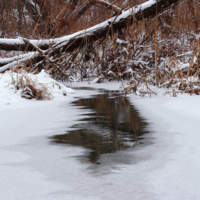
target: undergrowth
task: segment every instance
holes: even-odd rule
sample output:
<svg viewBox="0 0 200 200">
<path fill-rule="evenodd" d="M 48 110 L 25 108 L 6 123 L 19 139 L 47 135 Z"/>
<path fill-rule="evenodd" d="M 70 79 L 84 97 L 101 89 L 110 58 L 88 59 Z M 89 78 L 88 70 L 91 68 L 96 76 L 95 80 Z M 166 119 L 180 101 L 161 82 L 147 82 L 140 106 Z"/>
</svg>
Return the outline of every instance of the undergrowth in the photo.
<svg viewBox="0 0 200 200">
<path fill-rule="evenodd" d="M 51 93 L 51 88 L 46 84 L 38 83 L 37 79 L 35 76 L 31 76 L 26 73 L 25 71 L 20 69 L 16 71 L 16 68 L 13 72 L 13 69 L 6 73 L 9 73 L 11 77 L 11 81 L 9 84 L 13 85 L 16 91 L 20 90 L 21 92 L 21 97 L 27 99 L 48 100 L 49 100 L 53 99 L 53 95 Z"/>
<path fill-rule="evenodd" d="M 102 83 L 105 79 L 109 81 L 116 80 L 120 81 L 128 80 L 129 85 L 123 88 L 125 94 L 129 92 L 134 92 L 138 95 L 143 96 L 146 94 L 156 94 L 156 92 L 152 91 L 151 86 L 156 86 L 160 88 L 166 88 L 172 96 L 176 96 L 180 93 L 196 94 L 200 95 L 200 75 L 199 71 L 200 57 L 199 25 L 200 17 L 199 13 L 200 5 L 198 1 L 183 0 L 180 4 L 174 5 L 165 11 L 152 18 L 146 19 L 140 22 L 136 22 L 124 29 L 120 30 L 114 34 L 109 34 L 95 42 L 86 44 L 83 48 L 78 48 L 72 52 L 59 54 L 59 56 L 49 55 L 48 59 L 38 59 L 29 61 L 25 63 L 26 71 L 34 74 L 38 73 L 45 68 L 54 79 L 65 82 L 84 81 Z M 22 96 L 26 98 L 47 99 L 51 99 L 50 91 L 47 85 L 36 84 L 36 82 L 26 75 L 20 75 L 14 82 L 15 87 L 22 90 Z M 83 21 L 90 15 L 88 10 L 88 13 L 78 20 L 75 27 L 71 26 L 69 30 L 72 32 L 92 26 L 94 22 L 87 20 L 87 26 L 83 27 Z M 128 2 L 130 7 L 140 3 L 140 1 Z M 105 16 L 99 15 L 99 22 L 104 20 Z M 125 1 L 120 1 L 117 3 L 119 7 Z"/>
</svg>

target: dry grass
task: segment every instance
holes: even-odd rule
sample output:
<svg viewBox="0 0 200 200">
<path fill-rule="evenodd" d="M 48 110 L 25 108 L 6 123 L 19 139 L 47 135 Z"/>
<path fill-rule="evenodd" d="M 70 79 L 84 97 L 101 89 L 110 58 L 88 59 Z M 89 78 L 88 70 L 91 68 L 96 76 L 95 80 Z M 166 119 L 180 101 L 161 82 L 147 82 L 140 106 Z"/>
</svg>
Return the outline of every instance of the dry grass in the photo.
<svg viewBox="0 0 200 200">
<path fill-rule="evenodd" d="M 49 89 L 47 87 L 43 86 L 39 88 L 38 88 L 33 84 L 26 84 L 26 86 L 23 86 L 21 94 L 22 97 L 28 99 L 47 100 L 45 99 L 50 100 L 53 98 L 53 97 L 49 91 Z"/>
<path fill-rule="evenodd" d="M 130 81 L 130 85 L 123 90 L 125 94 L 126 94 L 132 91 L 141 96 L 144 96 L 144 94 L 156 94 L 150 90 L 150 86 L 155 86 L 157 81 L 158 81 L 158 87 L 163 88 L 170 89 L 165 93 L 170 95 L 176 97 L 178 93 L 187 93 L 191 95 L 193 94 L 200 95 L 200 73 L 199 69 L 200 61 L 200 40 L 198 39 L 195 44 L 193 52 L 190 58 L 190 62 L 185 64 L 181 63 L 180 60 L 175 60 L 168 57 L 165 60 L 159 68 L 157 72 L 153 69 L 147 70 L 142 69 L 137 71 L 137 76 L 133 76 Z M 156 81 L 156 75 L 158 76 L 158 80 Z"/>
<path fill-rule="evenodd" d="M 23 70 L 20 69 L 16 70 L 16 68 L 14 69 L 12 69 L 8 72 L 12 78 L 12 80 L 10 84 L 14 85 L 15 89 L 17 90 L 21 90 L 21 97 L 27 99 L 47 100 L 49 100 L 53 99 L 53 94 L 52 96 L 51 91 L 50 86 L 49 88 L 47 84 L 41 84 L 37 81 L 36 77 L 30 76 Z"/>
<path fill-rule="evenodd" d="M 191 94 L 200 94 L 199 85 L 199 48 L 199 41 L 195 41 L 195 34 L 198 34 L 199 28 L 200 15 L 198 11 L 200 8 L 199 2 L 195 0 L 194 1 L 184 0 L 183 2 L 161 14 L 154 18 L 148 19 L 141 22 L 136 22 L 132 25 L 114 35 L 109 36 L 86 46 L 73 52 L 68 53 L 64 53 L 57 58 L 50 58 L 58 61 L 53 64 L 47 61 L 41 63 L 36 66 L 34 63 L 26 63 L 31 71 L 40 72 L 43 68 L 47 69 L 56 80 L 68 81 L 77 81 L 84 80 L 91 81 L 99 77 L 104 77 L 109 80 L 120 80 L 125 79 L 130 81 L 130 87 L 124 89 L 125 93 L 133 91 L 141 95 L 154 93 L 150 88 L 151 84 L 166 88 L 171 89 L 171 95 L 175 96 L 182 91 Z M 112 13 L 106 11 L 102 16 L 101 13 L 106 9 L 102 8 L 96 7 L 89 10 L 73 25 L 66 31 L 57 31 L 58 35 L 67 34 L 86 28 L 103 21 L 108 18 Z M 40 95 L 39 89 L 34 90 L 35 86 L 33 82 L 30 84 L 28 80 L 25 84 L 18 84 L 25 86 L 20 86 L 29 96 L 33 96 L 38 99 Z M 56 15 L 60 12 L 61 4 L 58 4 L 52 17 L 56 19 Z M 142 1 L 128 1 L 127 5 L 131 7 L 138 4 Z M 119 7 L 125 2 L 120 0 L 116 2 Z M 51 36 L 46 34 L 49 30 L 45 29 L 41 35 Z M 85 3 L 85 1 L 80 1 L 77 8 Z M 194 53 L 189 56 L 184 56 L 190 51 Z M 48 99 L 48 89 L 43 88 L 42 90 L 46 91 Z M 55 24 L 55 27 L 59 27 L 59 24 Z M 145 86 L 141 91 L 141 85 Z M 117 42 L 120 38 L 121 43 Z"/>
</svg>

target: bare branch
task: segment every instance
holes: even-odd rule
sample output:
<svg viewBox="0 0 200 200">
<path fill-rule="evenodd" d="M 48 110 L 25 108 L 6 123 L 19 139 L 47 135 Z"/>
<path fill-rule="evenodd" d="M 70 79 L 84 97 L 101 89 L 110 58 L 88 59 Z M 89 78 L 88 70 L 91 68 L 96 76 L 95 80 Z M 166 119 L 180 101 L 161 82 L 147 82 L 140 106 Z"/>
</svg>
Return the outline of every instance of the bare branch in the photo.
<svg viewBox="0 0 200 200">
<path fill-rule="evenodd" d="M 118 14 L 121 13 L 121 9 L 118 7 L 106 1 L 102 0 L 89 0 L 90 2 L 98 4 L 105 6 L 109 9 L 113 10 L 114 12 Z"/>
<path fill-rule="evenodd" d="M 101 38 L 106 36 L 107 34 L 111 32 L 111 26 L 112 28 L 112 32 L 115 32 L 124 28 L 136 21 L 140 21 L 146 18 L 150 17 L 155 16 L 156 12 L 156 1 L 150 0 L 149 1 L 129 9 L 129 10 L 123 12 L 118 16 L 110 19 L 104 22 L 85 30 L 80 31 L 70 35 L 65 36 L 60 38 L 45 40 L 30 40 L 32 44 L 37 45 L 40 49 L 45 50 L 49 49 L 50 47 L 54 48 L 53 52 L 56 53 L 71 51 L 78 47 L 83 46 L 87 43 L 93 42 Z M 0 39 L 0 50 L 5 50 L 10 51 L 8 50 L 25 51 L 23 50 L 30 51 L 36 50 L 31 45 L 27 45 L 23 40 L 17 39 Z M 157 6 L 158 12 L 162 12 L 165 9 L 172 5 L 172 4 L 181 2 L 183 0 L 159 0 Z"/>
</svg>

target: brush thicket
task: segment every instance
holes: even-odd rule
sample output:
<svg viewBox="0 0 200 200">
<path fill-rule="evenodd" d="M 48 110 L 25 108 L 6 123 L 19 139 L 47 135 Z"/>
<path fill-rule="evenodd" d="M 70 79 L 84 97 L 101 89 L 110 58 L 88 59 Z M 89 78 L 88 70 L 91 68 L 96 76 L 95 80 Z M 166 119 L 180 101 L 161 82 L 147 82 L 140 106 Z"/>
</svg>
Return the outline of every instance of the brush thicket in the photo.
<svg viewBox="0 0 200 200">
<path fill-rule="evenodd" d="M 198 11 L 200 8 L 200 4 L 196 1 L 184 0 L 179 4 L 172 7 L 153 18 L 146 19 L 140 22 L 136 22 L 115 34 L 110 34 L 92 44 L 87 44 L 82 48 L 78 48 L 73 52 L 60 54 L 56 58 L 52 57 L 51 59 L 57 62 L 49 62 L 49 59 L 44 59 L 41 63 L 32 61 L 26 63 L 29 71 L 37 73 L 44 69 L 48 70 L 52 77 L 57 80 L 68 81 L 75 81 L 84 80 L 91 81 L 98 77 L 103 77 L 109 80 L 121 80 L 126 79 L 130 81 L 134 88 L 138 88 L 142 84 L 149 85 L 155 85 L 189 93 L 194 93 L 198 94 L 199 68 L 199 42 L 195 35 L 199 33 L 199 27 L 200 15 Z M 39 37 L 43 37 L 50 38 L 72 33 L 99 23 L 107 19 L 112 16 L 112 12 L 101 7 L 90 7 L 76 22 L 68 27 L 67 22 L 63 21 L 61 16 L 62 6 L 61 2 L 54 5 L 54 1 L 50 3 L 49 13 L 54 12 L 49 18 L 52 24 L 48 22 L 39 32 L 39 24 L 35 25 L 30 34 Z M 127 6 L 131 7 L 145 1 L 128 1 Z M 79 1 L 78 8 L 84 5 L 86 1 Z M 116 3 L 120 8 L 124 1 L 119 0 Z M 147 93 L 152 93 L 149 88 Z M 62 28 L 67 26 L 67 29 Z"/>
</svg>

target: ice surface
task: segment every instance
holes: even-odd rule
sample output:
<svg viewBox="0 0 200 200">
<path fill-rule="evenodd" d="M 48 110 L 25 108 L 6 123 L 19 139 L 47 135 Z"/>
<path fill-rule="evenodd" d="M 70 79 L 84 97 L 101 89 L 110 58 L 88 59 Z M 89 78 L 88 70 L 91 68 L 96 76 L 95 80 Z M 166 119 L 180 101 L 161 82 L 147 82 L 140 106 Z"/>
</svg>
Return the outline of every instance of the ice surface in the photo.
<svg viewBox="0 0 200 200">
<path fill-rule="evenodd" d="M 8 80 L 4 79 L 0 79 L 0 133 L 1 138 L 0 143 L 0 189 L 1 187 L 0 199 L 4 200 L 19 200 L 23 199 L 30 200 L 67 200 L 77 200 L 81 199 L 90 200 L 101 200 L 105 199 L 114 200 L 118 199 L 123 200 L 128 200 L 132 199 L 137 200 L 186 200 L 190 199 L 199 200 L 200 196 L 200 172 L 199 174 L 200 163 L 199 159 L 200 155 L 200 136 L 199 131 L 200 111 L 199 96 L 180 95 L 175 98 L 163 95 L 163 91 L 160 89 L 152 88 L 159 94 L 150 98 L 142 98 L 138 97 L 133 94 L 129 94 L 129 98 L 139 111 L 140 115 L 145 118 L 149 123 L 149 129 L 152 133 L 145 139 L 153 141 L 151 145 L 139 147 L 132 151 L 125 151 L 121 154 L 116 154 L 116 159 L 120 156 L 130 161 L 123 164 L 115 162 L 108 162 L 112 159 L 110 154 L 105 157 L 105 165 L 95 166 L 89 163 L 79 160 L 79 156 L 83 154 L 86 150 L 79 147 L 50 145 L 48 142 L 48 137 L 57 134 L 64 134 L 67 128 L 73 125 L 75 121 L 80 119 L 82 113 L 87 111 L 72 107 L 70 103 L 78 96 L 83 97 L 98 92 L 94 91 L 83 91 L 77 90 L 75 94 L 69 94 L 65 97 L 59 96 L 51 101 L 46 101 L 26 100 L 21 98 L 19 94 L 13 92 L 13 90 L 4 87 Z M 111 89 L 116 90 L 120 87 L 121 83 L 111 83 L 107 82 L 102 84 L 74 83 L 73 86 L 81 86 Z"/>
</svg>

